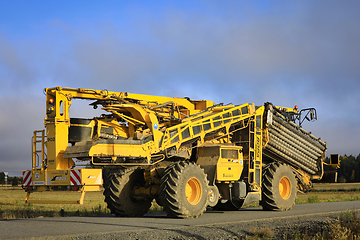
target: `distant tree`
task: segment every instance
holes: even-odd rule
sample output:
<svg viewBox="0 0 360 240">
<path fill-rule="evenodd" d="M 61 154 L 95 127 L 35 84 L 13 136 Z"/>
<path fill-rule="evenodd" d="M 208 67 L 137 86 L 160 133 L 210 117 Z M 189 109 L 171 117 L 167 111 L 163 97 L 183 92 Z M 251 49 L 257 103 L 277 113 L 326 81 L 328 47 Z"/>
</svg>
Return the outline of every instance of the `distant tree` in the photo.
<svg viewBox="0 0 360 240">
<path fill-rule="evenodd" d="M 17 177 L 13 177 L 12 182 L 12 186 L 18 186 L 19 182 Z"/>
<path fill-rule="evenodd" d="M 0 184 L 4 184 L 5 182 L 5 176 L 4 172 L 0 172 Z"/>
<path fill-rule="evenodd" d="M 338 178 L 338 182 L 341 183 L 346 183 L 346 179 L 342 176 Z"/>
<path fill-rule="evenodd" d="M 355 159 L 355 157 L 351 155 L 347 156 L 348 155 L 340 156 L 340 167 L 338 170 L 338 178 L 340 183 L 340 179 L 345 182 L 360 182 L 360 153 Z"/>
<path fill-rule="evenodd" d="M 351 173 L 350 180 L 351 182 L 355 182 L 355 176 L 356 174 L 355 170 L 352 170 L 352 175 Z"/>
</svg>

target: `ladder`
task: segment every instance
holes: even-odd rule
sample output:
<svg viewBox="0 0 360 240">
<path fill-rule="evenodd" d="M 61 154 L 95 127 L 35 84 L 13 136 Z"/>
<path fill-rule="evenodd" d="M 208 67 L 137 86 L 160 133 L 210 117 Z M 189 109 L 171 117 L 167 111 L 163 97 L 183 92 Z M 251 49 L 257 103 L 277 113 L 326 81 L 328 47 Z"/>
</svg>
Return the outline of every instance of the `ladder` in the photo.
<svg viewBox="0 0 360 240">
<path fill-rule="evenodd" d="M 38 169 L 44 170 L 45 164 L 45 130 L 37 130 L 35 131 L 34 131 L 32 139 L 32 168 L 33 170 Z"/>
</svg>

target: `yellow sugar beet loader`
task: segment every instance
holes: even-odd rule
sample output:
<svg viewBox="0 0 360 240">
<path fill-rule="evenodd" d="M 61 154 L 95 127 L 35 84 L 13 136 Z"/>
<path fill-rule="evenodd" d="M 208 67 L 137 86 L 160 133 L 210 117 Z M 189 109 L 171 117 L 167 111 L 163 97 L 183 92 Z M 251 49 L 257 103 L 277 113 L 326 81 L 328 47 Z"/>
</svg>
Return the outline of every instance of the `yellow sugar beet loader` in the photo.
<svg viewBox="0 0 360 240">
<path fill-rule="evenodd" d="M 34 132 L 33 143 L 33 170 L 24 171 L 24 188 L 28 194 L 27 201 L 31 202 L 29 194 L 37 191 L 72 190 L 85 192 L 99 190 L 102 183 L 102 172 L 106 173 L 103 184 L 105 200 L 111 212 L 117 216 L 141 216 L 147 213 L 154 198 L 171 217 L 192 218 L 201 216 L 208 206 L 223 210 L 235 210 L 258 201 L 265 210 L 290 210 L 295 203 L 297 191 L 305 192 L 311 188 L 313 179 L 321 179 L 323 172 L 323 162 L 327 144 L 300 127 L 304 119 L 313 120 L 317 118 L 315 108 L 304 109 L 276 107 L 270 102 L 258 107 L 253 104 L 231 105 L 216 104 L 207 100 L 192 100 L 188 98 L 163 97 L 102 90 L 82 89 L 56 87 L 45 89 L 46 97 L 46 107 L 45 130 Z M 101 107 L 105 114 L 91 118 L 70 118 L 70 109 L 73 99 L 86 99 L 94 109 Z"/>
</svg>

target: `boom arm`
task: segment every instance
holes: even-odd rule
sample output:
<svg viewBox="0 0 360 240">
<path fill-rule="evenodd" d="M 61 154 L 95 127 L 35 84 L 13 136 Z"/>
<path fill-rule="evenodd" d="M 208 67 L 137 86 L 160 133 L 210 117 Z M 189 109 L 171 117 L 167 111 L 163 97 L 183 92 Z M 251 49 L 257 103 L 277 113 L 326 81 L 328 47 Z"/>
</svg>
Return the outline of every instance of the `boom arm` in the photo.
<svg viewBox="0 0 360 240">
<path fill-rule="evenodd" d="M 122 144 L 122 147 L 129 147 L 135 153 L 126 153 L 126 155 L 138 157 L 146 157 L 150 160 L 150 152 L 158 151 L 158 144 L 163 134 L 160 130 L 162 127 L 171 125 L 174 120 L 179 121 L 183 118 L 202 111 L 214 105 L 213 101 L 202 100 L 196 101 L 183 98 L 153 96 L 120 92 L 113 92 L 105 90 L 99 90 L 75 88 L 66 88 L 57 87 L 45 89 L 47 102 L 46 108 L 47 112 L 45 120 L 45 124 L 47 131 L 48 166 L 53 169 L 67 169 L 73 165 L 71 153 L 74 149 L 69 149 L 69 139 L 74 134 L 69 131 L 72 125 L 70 120 L 69 109 L 73 99 L 78 99 L 95 100 L 92 104 L 95 109 L 98 105 L 102 105 L 103 109 L 112 114 L 109 120 L 98 118 L 94 118 L 93 126 L 101 127 L 98 123 L 103 121 L 107 122 L 112 121 L 112 128 L 117 128 L 123 131 L 127 132 L 126 136 L 136 140 L 136 136 L 144 135 L 152 139 L 155 144 L 150 147 L 152 150 L 144 150 L 144 146 L 138 142 L 134 148 L 133 143 L 127 142 L 130 145 Z M 109 145 L 108 142 L 91 149 L 101 155 L 116 155 L 124 156 L 120 153 L 114 154 L 120 150 L 109 150 Z M 98 135 L 94 134 L 91 137 L 98 140 L 101 136 L 101 129 L 97 129 Z M 117 118 L 122 119 L 127 125 L 117 123 L 111 120 Z M 71 128 L 84 130 L 85 126 L 78 125 Z M 110 132 L 109 136 L 113 136 L 115 132 Z M 114 135 L 115 140 L 121 137 Z M 110 146 L 119 146 L 115 144 Z"/>
</svg>

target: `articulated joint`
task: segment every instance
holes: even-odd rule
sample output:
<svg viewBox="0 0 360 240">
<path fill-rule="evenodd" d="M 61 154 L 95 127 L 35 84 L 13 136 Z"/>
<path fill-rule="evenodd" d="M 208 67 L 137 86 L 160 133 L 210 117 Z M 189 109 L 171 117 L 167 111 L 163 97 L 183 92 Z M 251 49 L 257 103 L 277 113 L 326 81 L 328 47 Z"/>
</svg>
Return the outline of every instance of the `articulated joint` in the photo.
<svg viewBox="0 0 360 240">
<path fill-rule="evenodd" d="M 136 195 L 141 195 L 154 196 L 159 194 L 159 186 L 157 185 L 152 185 L 146 188 L 147 187 L 135 187 L 133 190 L 133 194 Z"/>
</svg>

